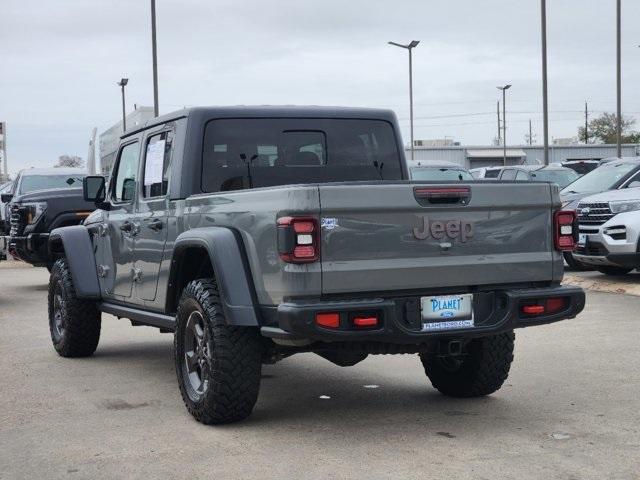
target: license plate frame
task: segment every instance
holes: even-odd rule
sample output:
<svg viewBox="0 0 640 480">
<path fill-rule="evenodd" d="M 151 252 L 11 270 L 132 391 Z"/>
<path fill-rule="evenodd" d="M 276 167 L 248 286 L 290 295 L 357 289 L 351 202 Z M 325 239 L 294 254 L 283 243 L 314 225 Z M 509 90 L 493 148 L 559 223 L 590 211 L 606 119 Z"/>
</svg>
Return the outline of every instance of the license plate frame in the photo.
<svg viewBox="0 0 640 480">
<path fill-rule="evenodd" d="M 577 245 L 581 247 L 585 247 L 588 242 L 589 237 L 588 236 L 586 233 L 579 233 L 578 241 Z"/>
<path fill-rule="evenodd" d="M 470 328 L 474 328 L 473 294 L 456 294 L 449 295 L 424 296 L 420 298 L 422 331 L 443 331 Z"/>
</svg>

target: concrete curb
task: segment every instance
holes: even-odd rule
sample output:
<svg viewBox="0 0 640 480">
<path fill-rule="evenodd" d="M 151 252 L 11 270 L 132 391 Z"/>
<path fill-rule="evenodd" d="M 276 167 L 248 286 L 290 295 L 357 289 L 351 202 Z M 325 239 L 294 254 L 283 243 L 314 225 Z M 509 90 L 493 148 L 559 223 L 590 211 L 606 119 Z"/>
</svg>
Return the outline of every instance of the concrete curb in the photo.
<svg viewBox="0 0 640 480">
<path fill-rule="evenodd" d="M 573 285 L 581 287 L 586 290 L 609 293 L 628 294 L 626 295 L 640 296 L 640 282 L 637 281 L 637 275 L 632 276 L 628 275 L 619 277 L 613 277 L 600 274 L 587 277 L 575 275 L 567 272 L 564 276 L 563 284 Z"/>
</svg>

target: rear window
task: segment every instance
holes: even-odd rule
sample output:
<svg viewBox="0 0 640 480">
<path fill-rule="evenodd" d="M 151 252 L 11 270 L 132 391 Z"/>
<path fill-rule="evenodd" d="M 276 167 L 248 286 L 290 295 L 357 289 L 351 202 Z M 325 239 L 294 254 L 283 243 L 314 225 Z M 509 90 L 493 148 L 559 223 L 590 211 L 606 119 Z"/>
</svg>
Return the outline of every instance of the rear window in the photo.
<svg viewBox="0 0 640 480">
<path fill-rule="evenodd" d="M 377 120 L 326 119 L 220 119 L 209 122 L 205 128 L 203 153 L 202 188 L 205 192 L 224 191 L 292 184 L 371 180 L 402 180 L 401 162 L 393 129 L 388 122 Z"/>
<path fill-rule="evenodd" d="M 419 167 L 411 169 L 411 177 L 413 180 L 440 181 L 470 181 L 475 179 L 467 170 L 447 167 Z"/>
<path fill-rule="evenodd" d="M 579 178 L 579 174 L 573 170 L 570 169 L 556 170 L 549 169 L 549 170 L 542 169 L 532 172 L 533 181 L 538 181 L 557 183 L 561 189 L 565 187 L 574 181 Z"/>
</svg>

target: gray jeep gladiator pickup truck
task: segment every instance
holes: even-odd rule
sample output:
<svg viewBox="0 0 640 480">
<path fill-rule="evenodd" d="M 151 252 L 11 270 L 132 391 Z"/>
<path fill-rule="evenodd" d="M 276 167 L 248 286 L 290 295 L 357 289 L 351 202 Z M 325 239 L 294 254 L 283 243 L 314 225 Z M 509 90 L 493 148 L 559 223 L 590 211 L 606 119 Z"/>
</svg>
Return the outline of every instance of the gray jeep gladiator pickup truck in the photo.
<svg viewBox="0 0 640 480">
<path fill-rule="evenodd" d="M 84 182 L 84 197 L 99 207 L 81 225 L 56 229 L 50 233 L 49 250 L 57 259 L 50 277 L 48 302 L 51 337 L 56 351 L 63 357 L 90 356 L 98 346 L 102 312 L 174 333 L 175 364 L 180 391 L 190 413 L 202 423 L 232 422 L 249 416 L 257 400 L 263 363 L 272 363 L 298 352 L 313 352 L 340 366 L 352 366 L 372 354 L 418 354 L 430 382 L 443 394 L 458 397 L 483 396 L 497 391 L 506 380 L 513 357 L 514 329 L 573 318 L 584 308 L 584 291 L 559 285 L 563 274 L 562 250 L 574 248 L 577 236 L 574 211 L 561 212 L 557 186 L 546 183 L 463 181 L 430 183 L 410 181 L 395 115 L 387 110 L 308 107 L 235 107 L 231 108 L 194 108 L 162 116 L 123 136 L 107 188 L 103 177 L 87 177 Z"/>
</svg>

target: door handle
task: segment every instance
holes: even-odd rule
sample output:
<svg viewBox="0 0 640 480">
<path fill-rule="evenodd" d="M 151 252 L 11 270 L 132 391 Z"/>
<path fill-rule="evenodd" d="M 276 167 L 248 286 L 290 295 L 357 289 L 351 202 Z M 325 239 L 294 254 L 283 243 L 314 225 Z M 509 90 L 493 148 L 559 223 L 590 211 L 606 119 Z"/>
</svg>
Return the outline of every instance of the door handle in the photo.
<svg viewBox="0 0 640 480">
<path fill-rule="evenodd" d="M 127 221 L 126 221 L 119 227 L 121 231 L 126 232 L 131 232 L 133 228 L 133 224 L 131 222 Z"/>
<path fill-rule="evenodd" d="M 149 221 L 147 225 L 148 228 L 154 231 L 158 231 L 162 229 L 163 227 L 163 222 L 159 219 L 156 219 Z"/>
</svg>

